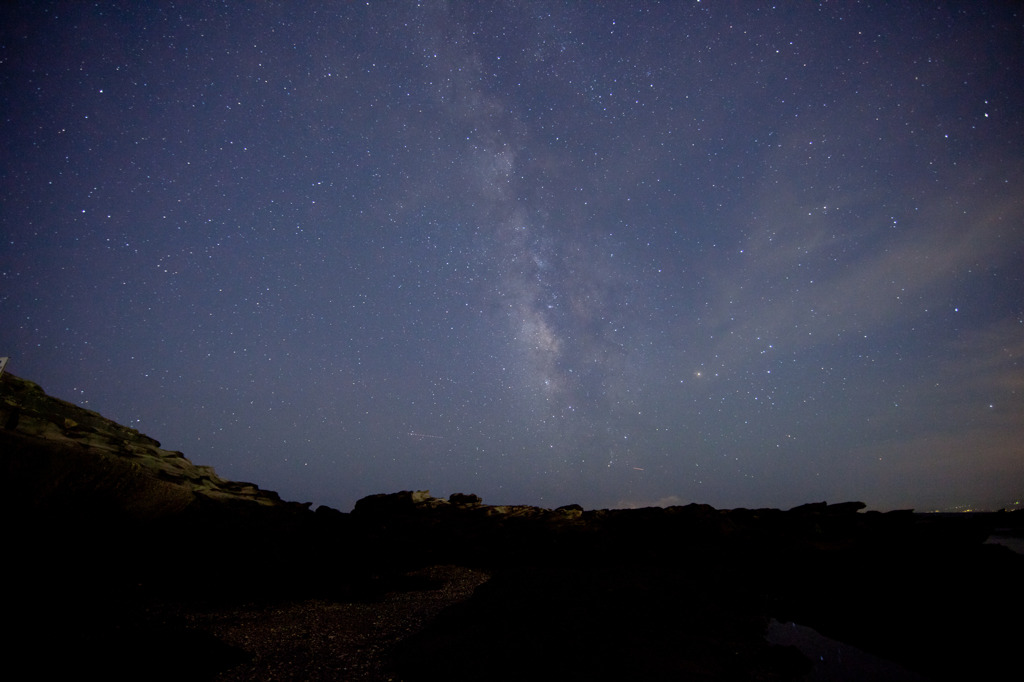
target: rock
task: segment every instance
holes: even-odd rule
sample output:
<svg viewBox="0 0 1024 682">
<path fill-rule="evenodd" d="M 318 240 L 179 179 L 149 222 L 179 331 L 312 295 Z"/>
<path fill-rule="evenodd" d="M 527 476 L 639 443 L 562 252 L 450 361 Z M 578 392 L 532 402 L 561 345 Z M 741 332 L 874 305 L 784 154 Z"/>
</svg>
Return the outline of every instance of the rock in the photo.
<svg viewBox="0 0 1024 682">
<path fill-rule="evenodd" d="M 822 501 L 823 502 L 810 503 L 806 503 L 790 509 L 788 513 L 795 514 L 823 513 L 826 510 L 828 506 L 826 502 Z"/>
<path fill-rule="evenodd" d="M 447 501 L 432 497 L 429 490 L 421 490 L 419 491 L 403 491 L 387 494 L 375 494 L 362 498 L 356 502 L 352 514 L 359 516 L 369 516 L 384 517 L 394 515 L 406 515 L 412 513 L 418 508 L 434 508 L 447 505 Z"/>
<path fill-rule="evenodd" d="M 478 507 L 482 504 L 482 500 L 480 496 L 473 494 L 454 493 L 448 497 L 450 503 L 461 508 L 474 508 Z"/>
<path fill-rule="evenodd" d="M 854 514 L 861 510 L 866 508 L 867 504 L 857 501 L 850 501 L 828 505 L 826 511 L 831 514 Z"/>
<path fill-rule="evenodd" d="M 252 483 L 228 481 L 143 434 L 46 394 L 37 385 L 6 373 L 0 376 L 0 462 L 4 476 L 5 549 L 13 572 L 10 623 L 31 622 L 39 628 L 21 628 L 36 661 L 55 651 L 95 652 L 94 639 L 105 641 L 104 654 L 133 646 L 144 678 L 175 652 L 134 646 L 139 642 L 166 642 L 163 608 L 170 603 L 187 614 L 209 602 L 266 604 L 268 611 L 283 601 L 370 601 L 430 586 L 407 575 L 430 566 L 463 566 L 493 576 L 469 597 L 394 649 L 397 639 L 364 643 L 391 655 L 397 677 L 409 681 L 443 679 L 795 679 L 808 667 L 799 652 L 770 645 L 763 637 L 770 618 L 800 623 L 937 679 L 991 679 L 1014 664 L 1024 603 L 1022 558 L 1003 547 L 981 544 L 994 527 L 1024 526 L 1021 514 L 958 515 L 864 512 L 863 502 L 814 503 L 790 509 L 719 509 L 699 504 L 662 508 L 585 510 L 575 503 L 549 509 L 525 505 L 487 505 L 474 493 L 454 493 L 445 501 L 423 490 L 364 496 L 350 513 L 286 501 Z M 81 646 L 80 629 L 97 635 Z M 302 626 L 329 629 L 326 620 Z M 200 647 L 186 636 L 181 646 Z"/>
<path fill-rule="evenodd" d="M 136 519 L 153 519 L 180 512 L 198 495 L 231 502 L 249 502 L 268 507 L 288 507 L 276 493 L 260 490 L 255 484 L 240 484 L 219 478 L 212 467 L 194 465 L 180 452 L 161 449 L 159 441 L 107 419 L 96 413 L 48 395 L 36 384 L 6 372 L 0 378 L 0 421 L 6 427 L 0 434 L 5 464 L 24 483 L 19 492 L 28 504 L 38 511 L 84 504 L 86 500 L 106 500 L 101 504 Z"/>
<path fill-rule="evenodd" d="M 583 507 L 577 504 L 571 504 L 565 505 L 556 508 L 555 511 L 570 519 L 576 519 L 581 518 L 584 512 Z"/>
</svg>

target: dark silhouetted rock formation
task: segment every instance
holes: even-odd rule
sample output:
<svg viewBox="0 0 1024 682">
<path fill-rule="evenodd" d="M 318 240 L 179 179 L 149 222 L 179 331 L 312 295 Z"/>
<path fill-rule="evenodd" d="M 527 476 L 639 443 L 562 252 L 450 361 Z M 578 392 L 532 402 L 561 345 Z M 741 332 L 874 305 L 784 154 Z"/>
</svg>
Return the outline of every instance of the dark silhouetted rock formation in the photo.
<svg viewBox="0 0 1024 682">
<path fill-rule="evenodd" d="M 764 637 L 771 621 L 794 621 L 932 679 L 990 679 L 1014 665 L 1024 604 L 1022 556 L 984 541 L 995 527 L 1019 533 L 1022 514 L 937 515 L 867 511 L 861 502 L 807 504 L 793 509 L 717 509 L 701 504 L 629 510 L 586 510 L 572 503 L 554 509 L 486 503 L 474 494 L 457 493 L 444 500 L 418 490 L 362 498 L 351 513 L 288 502 L 251 484 L 229 482 L 142 434 L 46 394 L 37 385 L 7 374 L 0 376 L 0 447 L 11 594 L 5 603 L 13 662 L 44 678 L 97 674 L 106 679 L 295 679 L 668 680 L 799 680 L 815 663 L 793 647 L 773 645 Z M 225 626 L 245 617 L 252 631 Z"/>
<path fill-rule="evenodd" d="M 5 372 L 0 378 L 0 437 L 5 449 L 5 475 L 19 483 L 7 492 L 9 503 L 17 500 L 36 514 L 71 508 L 77 516 L 87 512 L 91 506 L 107 505 L 127 517 L 147 521 L 176 515 L 201 498 L 224 502 L 247 502 L 270 507 L 293 507 L 295 503 L 284 503 L 275 492 L 261 490 L 254 484 L 229 481 L 218 477 L 212 467 L 194 465 L 180 452 L 162 450 L 158 441 L 78 406 L 49 396 L 36 384 Z"/>
</svg>

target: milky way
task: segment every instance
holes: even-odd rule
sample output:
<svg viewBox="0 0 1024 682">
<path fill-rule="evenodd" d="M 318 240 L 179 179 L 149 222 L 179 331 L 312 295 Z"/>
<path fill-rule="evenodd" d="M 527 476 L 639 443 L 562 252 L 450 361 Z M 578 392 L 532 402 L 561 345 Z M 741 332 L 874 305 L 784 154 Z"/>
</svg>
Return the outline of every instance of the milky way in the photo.
<svg viewBox="0 0 1024 682">
<path fill-rule="evenodd" d="M 745 8 L 716 3 L 612 4 L 426 2 L 159 7 L 37 2 L 2 9 L 3 204 L 0 252 L 0 355 L 11 356 L 9 371 L 42 384 L 47 391 L 139 429 L 226 477 L 255 482 L 288 498 L 347 509 L 363 495 L 403 489 L 478 493 L 488 502 L 599 507 L 702 502 L 723 506 L 789 506 L 813 500 L 861 499 L 876 509 L 1013 506 L 1024 492 L 1024 190 L 1022 15 L 1006 2 L 945 8 L 877 3 Z"/>
</svg>

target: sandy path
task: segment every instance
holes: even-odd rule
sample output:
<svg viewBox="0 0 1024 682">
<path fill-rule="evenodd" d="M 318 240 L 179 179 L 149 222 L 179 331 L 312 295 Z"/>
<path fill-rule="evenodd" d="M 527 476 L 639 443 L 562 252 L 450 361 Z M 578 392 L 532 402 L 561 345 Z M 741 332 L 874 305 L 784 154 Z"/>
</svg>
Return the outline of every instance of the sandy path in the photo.
<svg viewBox="0 0 1024 682">
<path fill-rule="evenodd" d="M 443 588 L 432 590 L 388 593 L 382 601 L 371 603 L 342 603 L 314 600 L 271 606 L 234 607 L 179 614 L 190 627 L 209 634 L 250 654 L 253 659 L 214 677 L 217 682 L 248 680 L 339 680 L 366 681 L 397 680 L 386 668 L 387 654 L 396 643 L 419 630 L 445 608 L 469 597 L 475 588 L 489 578 L 484 572 L 453 566 L 435 566 L 413 573 L 443 582 Z"/>
</svg>

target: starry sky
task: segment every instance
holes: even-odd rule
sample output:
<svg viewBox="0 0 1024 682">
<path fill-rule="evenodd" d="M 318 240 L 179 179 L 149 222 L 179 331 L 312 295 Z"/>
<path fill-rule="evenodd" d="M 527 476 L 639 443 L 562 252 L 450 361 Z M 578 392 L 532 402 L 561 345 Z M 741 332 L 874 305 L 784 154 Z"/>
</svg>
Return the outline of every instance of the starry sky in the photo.
<svg viewBox="0 0 1024 682">
<path fill-rule="evenodd" d="M 452 2 L 20 2 L 0 8 L 0 355 L 11 356 L 8 371 L 140 431 L 228 478 L 256 483 L 289 499 L 348 510 L 364 495 L 407 489 L 477 493 L 487 502 L 599 508 L 699 502 L 721 507 L 789 507 L 809 501 L 863 500 L 873 509 L 1000 508 L 1024 498 L 1024 13 L 1016 3 Z"/>
</svg>

